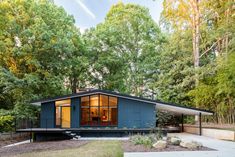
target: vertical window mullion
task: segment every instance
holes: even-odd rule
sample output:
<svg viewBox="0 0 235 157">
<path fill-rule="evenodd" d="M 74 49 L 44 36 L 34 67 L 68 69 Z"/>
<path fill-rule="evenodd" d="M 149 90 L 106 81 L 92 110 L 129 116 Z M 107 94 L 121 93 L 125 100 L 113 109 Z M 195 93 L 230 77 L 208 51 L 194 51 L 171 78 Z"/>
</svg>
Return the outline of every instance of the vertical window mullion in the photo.
<svg viewBox="0 0 235 157">
<path fill-rule="evenodd" d="M 91 107 L 90 106 L 90 95 L 89 97 L 89 102 L 88 100 L 89 106 L 88 104 L 89 113 L 88 111 L 89 115 L 88 126 L 92 125 L 89 123 L 91 123 L 90 114 Z"/>
<path fill-rule="evenodd" d="M 60 128 L 62 128 L 62 106 L 58 107 L 60 108 Z"/>
<path fill-rule="evenodd" d="M 108 97 L 108 126 L 110 126 L 110 113 L 109 100 L 109 95 Z"/>
<path fill-rule="evenodd" d="M 100 125 L 100 93 L 98 96 L 98 125 Z"/>
</svg>

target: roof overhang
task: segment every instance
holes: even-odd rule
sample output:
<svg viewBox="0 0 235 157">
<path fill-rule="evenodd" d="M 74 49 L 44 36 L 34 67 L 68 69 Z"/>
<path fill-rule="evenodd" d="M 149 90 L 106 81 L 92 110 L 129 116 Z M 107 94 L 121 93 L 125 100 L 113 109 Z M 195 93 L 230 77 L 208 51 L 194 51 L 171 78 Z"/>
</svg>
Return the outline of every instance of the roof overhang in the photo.
<svg viewBox="0 0 235 157">
<path fill-rule="evenodd" d="M 65 99 L 78 97 L 91 95 L 96 94 L 103 94 L 111 96 L 114 96 L 127 99 L 144 102 L 149 104 L 153 104 L 156 105 L 156 109 L 171 112 L 171 113 L 181 115 L 179 114 L 190 115 L 199 115 L 200 113 L 203 115 L 213 115 L 213 112 L 201 109 L 179 105 L 170 103 L 166 103 L 161 101 L 159 101 L 143 98 L 120 93 L 103 90 L 91 90 L 93 91 L 88 91 L 75 94 L 67 95 L 59 97 L 57 97 L 49 99 L 45 99 L 32 102 L 31 103 L 31 104 L 39 106 L 43 103 L 54 101 L 64 100 Z"/>
<path fill-rule="evenodd" d="M 157 103 L 154 100 L 148 99 L 143 98 L 129 95 L 122 94 L 113 92 L 102 91 L 98 90 L 100 91 L 94 91 L 81 93 L 72 95 L 68 95 L 60 97 L 53 98 L 49 99 L 41 100 L 31 102 L 32 105 L 36 105 L 39 106 L 43 103 L 45 103 L 53 101 L 58 101 L 62 100 L 67 99 L 78 97 L 93 95 L 98 94 L 102 94 L 112 96 L 128 99 L 133 100 L 149 103 L 153 104 Z"/>
<path fill-rule="evenodd" d="M 37 106 L 41 106 L 41 102 L 31 102 L 30 104 Z"/>
<path fill-rule="evenodd" d="M 201 113 L 203 115 L 213 115 L 213 112 L 209 111 L 196 108 L 188 107 L 184 106 L 180 106 L 172 105 L 165 103 L 156 103 L 156 109 L 169 112 L 174 114 L 177 115 L 199 115 Z"/>
</svg>

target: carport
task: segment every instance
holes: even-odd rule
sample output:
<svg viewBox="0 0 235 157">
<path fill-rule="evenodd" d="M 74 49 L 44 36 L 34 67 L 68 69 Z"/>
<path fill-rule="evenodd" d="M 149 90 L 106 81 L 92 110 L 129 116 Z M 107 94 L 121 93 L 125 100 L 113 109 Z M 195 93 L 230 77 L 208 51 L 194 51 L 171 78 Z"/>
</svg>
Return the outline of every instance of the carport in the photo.
<svg viewBox="0 0 235 157">
<path fill-rule="evenodd" d="M 182 129 L 182 133 L 184 131 L 183 129 L 184 123 L 183 125 L 184 116 L 189 115 L 194 116 L 198 116 L 199 118 L 199 134 L 201 137 L 202 133 L 202 125 L 201 123 L 202 119 L 202 115 L 213 115 L 213 112 L 211 111 L 201 109 L 190 107 L 184 106 L 173 104 L 161 102 L 160 101 L 156 103 L 156 109 L 162 111 L 166 111 L 171 113 L 175 115 L 181 116 Z"/>
</svg>

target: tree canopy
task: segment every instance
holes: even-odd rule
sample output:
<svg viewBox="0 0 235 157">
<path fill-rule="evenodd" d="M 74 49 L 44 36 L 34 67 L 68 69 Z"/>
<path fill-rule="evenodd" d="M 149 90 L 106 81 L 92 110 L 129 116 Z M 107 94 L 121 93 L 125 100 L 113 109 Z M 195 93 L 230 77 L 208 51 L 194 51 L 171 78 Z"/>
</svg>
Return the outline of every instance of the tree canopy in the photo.
<svg viewBox="0 0 235 157">
<path fill-rule="evenodd" d="M 0 4 L 0 15 L 1 19 L 0 30 L 0 88 L 1 94 L 0 96 L 1 108 L 5 109 L 20 108 L 23 110 L 30 106 L 18 107 L 16 106 L 28 104 L 30 100 L 46 97 L 54 96 L 65 93 L 64 81 L 68 76 L 68 68 L 75 59 L 73 56 L 76 52 L 76 58 L 79 58 L 79 52 L 82 48 L 79 31 L 75 26 L 73 17 L 67 14 L 63 9 L 56 6 L 49 1 L 45 0 L 22 0 L 11 0 L 13 1 L 3 0 Z M 77 67 L 79 63 L 76 62 L 76 66 L 72 67 Z"/>
<path fill-rule="evenodd" d="M 215 122 L 226 123 L 235 123 L 235 82 L 234 27 L 234 0 L 221 1 L 215 0 L 164 0 L 160 23 L 158 24 L 153 20 L 147 8 L 134 4 L 126 4 L 119 2 L 111 7 L 103 22 L 81 34 L 72 16 L 67 14 L 63 8 L 56 6 L 51 0 L 0 0 L 0 111 L 0 116 L 9 114 L 16 117 L 35 117 L 39 110 L 28 103 L 36 99 L 56 96 L 69 93 L 75 93 L 82 88 L 94 88 L 105 89 L 175 103 L 212 110 L 216 113 L 210 120 Z"/>
<path fill-rule="evenodd" d="M 106 17 L 104 23 L 99 24 L 94 28 L 85 33 L 85 37 L 91 54 L 93 54 L 94 60 L 93 64 L 91 68 L 93 76 L 93 80 L 92 84 L 97 84 L 97 87 L 107 89 L 118 90 L 118 91 L 136 95 L 137 96 L 143 96 L 144 91 L 147 87 L 149 75 L 154 72 L 149 70 L 149 68 L 152 64 L 156 65 L 158 61 L 157 57 L 160 52 L 161 45 L 164 41 L 164 36 L 161 32 L 160 29 L 150 16 L 149 11 L 145 8 L 137 5 L 129 4 L 125 5 L 122 3 L 118 3 L 111 8 Z"/>
</svg>

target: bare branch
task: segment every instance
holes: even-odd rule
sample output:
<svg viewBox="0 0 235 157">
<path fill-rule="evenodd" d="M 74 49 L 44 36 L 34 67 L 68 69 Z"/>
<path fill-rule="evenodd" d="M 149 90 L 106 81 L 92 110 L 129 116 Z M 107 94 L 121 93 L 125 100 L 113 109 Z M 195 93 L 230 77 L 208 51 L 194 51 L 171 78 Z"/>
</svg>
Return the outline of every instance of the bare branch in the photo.
<svg viewBox="0 0 235 157">
<path fill-rule="evenodd" d="M 230 33 L 228 34 L 226 34 L 223 38 L 219 38 L 216 42 L 211 45 L 211 47 L 201 54 L 199 58 L 200 58 L 208 52 L 219 42 L 230 35 L 232 34 Z"/>
</svg>

